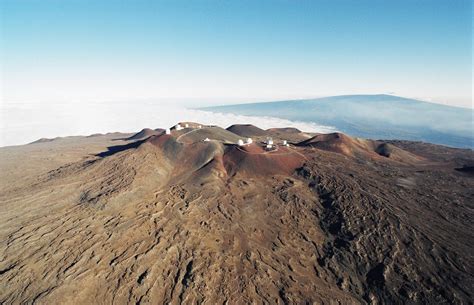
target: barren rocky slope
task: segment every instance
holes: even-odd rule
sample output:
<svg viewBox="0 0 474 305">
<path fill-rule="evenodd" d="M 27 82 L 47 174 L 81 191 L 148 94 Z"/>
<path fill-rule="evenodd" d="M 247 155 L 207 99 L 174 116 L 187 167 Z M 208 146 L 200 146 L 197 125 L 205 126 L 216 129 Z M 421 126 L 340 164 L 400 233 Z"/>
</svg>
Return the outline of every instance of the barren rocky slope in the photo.
<svg viewBox="0 0 474 305">
<path fill-rule="evenodd" d="M 252 135 L 253 126 L 239 126 L 239 133 L 253 137 L 254 143 L 242 146 L 235 144 L 240 137 L 228 130 L 189 123 L 190 128 L 172 131 L 171 135 L 152 133 L 142 140 L 126 140 L 130 135 L 112 134 L 90 137 L 57 139 L 23 146 L 0 148 L 0 304 L 156 304 L 167 303 L 242 304 L 246 303 L 297 304 L 376 304 L 385 303 L 470 304 L 473 298 L 474 178 L 468 168 L 474 166 L 474 153 L 470 150 L 452 149 L 429 144 L 400 141 L 374 141 L 351 138 L 342 134 L 314 135 L 282 129 Z M 268 132 L 277 146 L 269 152 L 263 147 Z M 290 140 L 290 146 L 281 145 L 284 138 Z"/>
</svg>

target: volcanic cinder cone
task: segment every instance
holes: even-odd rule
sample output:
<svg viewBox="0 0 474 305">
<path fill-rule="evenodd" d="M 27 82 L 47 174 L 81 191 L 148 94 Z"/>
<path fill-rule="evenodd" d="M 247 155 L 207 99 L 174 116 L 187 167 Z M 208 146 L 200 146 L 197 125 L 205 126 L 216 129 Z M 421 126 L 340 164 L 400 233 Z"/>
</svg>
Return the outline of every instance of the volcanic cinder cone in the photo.
<svg viewBox="0 0 474 305">
<path fill-rule="evenodd" d="M 116 134 L 57 139 L 32 145 L 0 148 L 0 205 L 0 304 L 36 303 L 41 304 L 247 304 L 359 304 L 448 303 L 467 304 L 471 302 L 474 268 L 471 245 L 474 241 L 474 180 L 472 176 L 473 152 L 428 144 L 402 141 L 377 141 L 353 138 L 340 133 L 313 135 L 294 130 L 263 130 L 246 125 L 225 129 L 185 121 L 181 130 L 171 128 L 171 134 L 146 130 L 137 138 Z M 253 143 L 240 146 L 236 142 L 244 136 L 254 137 Z M 276 145 L 267 151 L 264 141 L 270 135 Z M 292 140 L 290 147 L 281 145 L 283 140 Z"/>
</svg>

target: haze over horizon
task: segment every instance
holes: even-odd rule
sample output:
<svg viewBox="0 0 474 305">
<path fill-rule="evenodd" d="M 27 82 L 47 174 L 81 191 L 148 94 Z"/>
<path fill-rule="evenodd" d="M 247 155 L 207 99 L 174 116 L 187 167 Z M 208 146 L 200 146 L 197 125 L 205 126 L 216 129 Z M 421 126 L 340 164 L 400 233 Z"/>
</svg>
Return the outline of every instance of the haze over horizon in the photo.
<svg viewBox="0 0 474 305">
<path fill-rule="evenodd" d="M 305 1 L 296 3 L 288 1 L 241 1 L 237 3 L 206 1 L 135 1 L 126 3 L 122 1 L 14 1 L 1 1 L 1 98 L 2 103 L 31 102 L 60 102 L 66 104 L 83 101 L 151 99 L 174 101 L 188 107 L 190 99 L 229 103 L 296 99 L 347 94 L 391 94 L 455 106 L 472 108 L 472 6 L 470 1 L 357 1 Z"/>
</svg>

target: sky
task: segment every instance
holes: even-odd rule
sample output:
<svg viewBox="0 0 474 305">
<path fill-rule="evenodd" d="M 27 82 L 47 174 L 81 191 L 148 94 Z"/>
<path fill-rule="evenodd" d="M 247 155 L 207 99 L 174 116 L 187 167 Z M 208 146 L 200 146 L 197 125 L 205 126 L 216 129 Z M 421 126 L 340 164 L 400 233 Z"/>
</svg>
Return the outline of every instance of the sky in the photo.
<svg viewBox="0 0 474 305">
<path fill-rule="evenodd" d="M 472 8 L 470 0 L 391 0 L 233 1 L 200 1 L 102 0 L 0 0 L 0 90 L 2 103 L 84 102 L 108 100 L 154 100 L 194 106 L 264 100 L 293 99 L 346 94 L 371 94 L 386 93 L 464 107 L 472 107 Z"/>
</svg>

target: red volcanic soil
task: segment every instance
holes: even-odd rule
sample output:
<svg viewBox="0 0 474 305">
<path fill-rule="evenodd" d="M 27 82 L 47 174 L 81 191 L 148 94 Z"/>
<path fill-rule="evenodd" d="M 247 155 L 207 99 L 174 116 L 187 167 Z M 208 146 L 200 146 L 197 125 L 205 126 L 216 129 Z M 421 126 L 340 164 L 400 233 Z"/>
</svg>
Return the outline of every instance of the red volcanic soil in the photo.
<svg viewBox="0 0 474 305">
<path fill-rule="evenodd" d="M 425 159 L 421 157 L 390 144 L 379 141 L 353 138 L 341 133 L 332 133 L 330 134 L 319 134 L 307 140 L 298 143 L 299 146 L 313 147 L 324 150 L 338 153 L 352 157 L 360 157 L 377 158 L 381 157 L 395 161 L 410 163 L 421 161 Z"/>
<path fill-rule="evenodd" d="M 146 142 L 148 142 L 160 149 L 161 152 L 167 157 L 171 159 L 175 159 L 178 158 L 178 155 L 181 151 L 183 146 L 184 145 L 176 141 L 176 138 L 171 135 L 162 134 L 160 135 L 153 136 L 147 139 Z"/>
<path fill-rule="evenodd" d="M 390 159 L 396 161 L 410 163 L 412 163 L 426 160 L 425 158 L 402 149 L 392 144 L 378 141 L 371 141 L 374 147 L 374 151 L 379 155 Z"/>
<path fill-rule="evenodd" d="M 241 147 L 234 145 L 227 146 L 224 156 L 224 164 L 228 175 L 233 176 L 238 172 L 243 174 L 255 176 L 260 176 L 280 174 L 290 174 L 295 171 L 296 168 L 301 167 L 305 160 L 304 157 L 289 149 L 281 148 L 281 151 L 267 152 L 262 148 L 256 144 L 252 144 L 252 145 Z"/>
<path fill-rule="evenodd" d="M 232 132 L 235 134 L 245 137 L 259 136 L 263 136 L 268 135 L 266 131 L 253 125 L 249 124 L 235 124 L 227 128 L 227 130 Z"/>
<path fill-rule="evenodd" d="M 346 135 L 341 133 L 332 133 L 328 134 L 320 134 L 313 137 L 298 144 L 300 146 L 308 146 L 339 153 L 349 156 L 353 156 L 357 152 L 368 152 L 369 150 L 367 143 L 357 140 Z"/>
<path fill-rule="evenodd" d="M 155 130 L 148 128 L 144 128 L 139 132 L 128 138 L 126 139 L 129 140 L 138 140 L 147 138 L 151 136 L 160 134 L 164 131 L 161 129 Z"/>
<path fill-rule="evenodd" d="M 267 151 L 262 146 L 255 143 L 253 143 L 249 145 L 239 146 L 237 147 L 238 149 L 243 151 L 247 153 L 254 154 L 258 154 L 267 153 Z"/>
<path fill-rule="evenodd" d="M 191 128 L 157 135 L 140 140 L 123 142 L 123 134 L 94 137 L 63 138 L 43 144 L 0 148 L 0 172 L 5 173 L 0 181 L 0 258 L 0 304 L 339 304 L 471 304 L 473 299 L 474 267 L 472 255 L 474 207 L 474 152 L 425 143 L 404 141 L 376 141 L 354 138 L 338 133 L 317 136 L 290 147 L 277 146 L 291 134 L 297 138 L 308 134 L 266 130 L 277 144 L 276 150 L 266 151 L 257 139 L 252 145 L 235 145 L 242 137 L 218 127 Z"/>
<path fill-rule="evenodd" d="M 173 135 L 164 135 L 154 136 L 145 141 L 155 146 L 157 150 L 167 161 L 167 163 L 172 169 L 169 176 L 170 183 L 179 183 L 185 181 L 193 183 L 199 183 L 203 180 L 207 179 L 209 175 L 214 173 L 213 170 L 217 171 L 219 177 L 225 177 L 225 170 L 222 164 L 223 146 L 217 141 L 212 141 L 208 142 L 198 141 L 190 143 L 179 142 Z"/>
<path fill-rule="evenodd" d="M 196 171 L 214 169 L 219 172 L 219 177 L 232 176 L 238 172 L 244 175 L 254 175 L 258 176 L 267 175 L 283 174 L 287 175 L 293 172 L 304 163 L 304 157 L 300 154 L 287 147 L 280 147 L 274 151 L 267 151 L 261 146 L 255 143 L 250 145 L 240 146 L 233 144 L 223 144 L 216 141 L 206 142 L 183 143 L 179 142 L 172 135 L 160 135 L 149 138 L 147 141 L 162 151 L 164 156 L 168 158 L 172 163 L 174 168 L 172 175 L 183 178 L 188 171 L 190 177 Z"/>
</svg>

